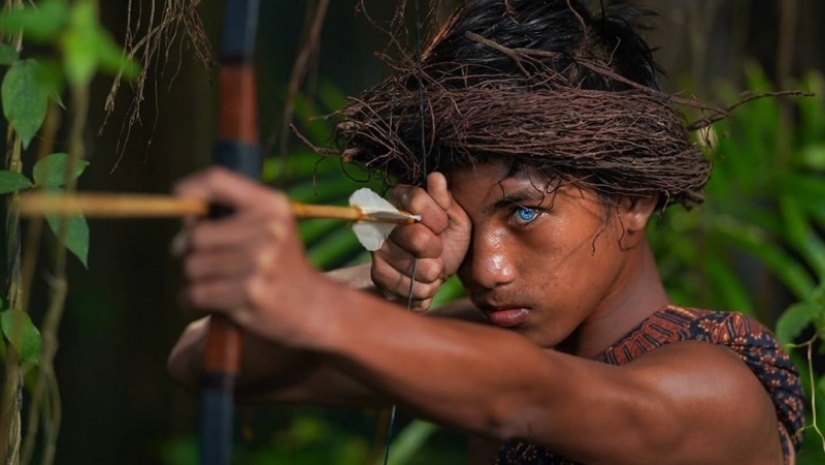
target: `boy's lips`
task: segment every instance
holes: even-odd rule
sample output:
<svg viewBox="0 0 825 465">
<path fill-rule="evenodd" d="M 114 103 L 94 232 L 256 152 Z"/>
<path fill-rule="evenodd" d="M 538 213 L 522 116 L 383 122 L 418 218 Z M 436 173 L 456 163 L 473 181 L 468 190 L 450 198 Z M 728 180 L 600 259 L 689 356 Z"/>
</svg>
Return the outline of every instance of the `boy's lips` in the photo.
<svg viewBox="0 0 825 465">
<path fill-rule="evenodd" d="M 528 308 L 520 307 L 488 307 L 482 309 L 484 313 L 492 324 L 499 327 L 514 327 L 524 322 L 530 311 Z"/>
</svg>

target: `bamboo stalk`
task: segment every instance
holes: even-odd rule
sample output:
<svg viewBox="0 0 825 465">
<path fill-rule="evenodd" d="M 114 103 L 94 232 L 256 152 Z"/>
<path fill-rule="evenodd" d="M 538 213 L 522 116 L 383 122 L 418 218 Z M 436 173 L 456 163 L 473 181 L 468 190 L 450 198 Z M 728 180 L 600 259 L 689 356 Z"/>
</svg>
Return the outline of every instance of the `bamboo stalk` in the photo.
<svg viewBox="0 0 825 465">
<path fill-rule="evenodd" d="M 157 218 L 207 215 L 210 207 L 207 203 L 194 199 L 185 199 L 162 195 L 128 194 L 88 194 L 60 195 L 36 193 L 28 193 L 20 196 L 20 215 L 29 216 L 52 215 L 65 216 L 81 214 L 87 217 L 104 218 Z M 408 213 L 396 211 L 394 215 L 367 214 L 356 206 L 334 206 L 307 204 L 294 202 L 292 205 L 295 216 L 302 219 L 319 218 L 404 224 L 415 222 L 415 217 Z"/>
</svg>

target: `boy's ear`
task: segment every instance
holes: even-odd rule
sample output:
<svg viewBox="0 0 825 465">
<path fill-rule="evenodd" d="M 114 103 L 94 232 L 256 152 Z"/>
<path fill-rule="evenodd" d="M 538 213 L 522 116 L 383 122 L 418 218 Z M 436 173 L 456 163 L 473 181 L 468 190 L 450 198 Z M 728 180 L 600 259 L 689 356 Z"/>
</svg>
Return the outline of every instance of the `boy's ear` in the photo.
<svg viewBox="0 0 825 465">
<path fill-rule="evenodd" d="M 656 208 L 659 198 L 658 194 L 651 194 L 642 196 L 622 196 L 619 202 L 618 214 L 620 218 L 619 223 L 623 229 L 623 246 L 626 248 L 632 248 L 636 246 L 640 240 L 645 237 L 645 229 L 648 221 Z"/>
</svg>

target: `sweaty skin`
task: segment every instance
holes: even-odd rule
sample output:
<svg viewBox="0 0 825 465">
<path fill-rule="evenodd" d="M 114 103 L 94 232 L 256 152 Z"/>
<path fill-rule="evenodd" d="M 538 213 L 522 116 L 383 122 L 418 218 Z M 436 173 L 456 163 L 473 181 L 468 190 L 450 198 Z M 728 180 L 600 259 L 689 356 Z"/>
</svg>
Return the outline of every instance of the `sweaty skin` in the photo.
<svg viewBox="0 0 825 465">
<path fill-rule="evenodd" d="M 391 398 L 419 416 L 481 436 L 502 440 L 520 438 L 587 464 L 781 465 L 782 461 L 775 414 L 769 397 L 749 369 L 728 349 L 696 342 L 675 343 L 653 351 L 622 367 L 610 366 L 587 360 L 667 302 L 643 229 L 655 205 L 655 198 L 621 199 L 608 209 L 595 193 L 569 185 L 552 186 L 528 168 L 512 173 L 505 164 L 493 163 L 430 177 L 429 191 L 412 187 L 397 192 L 396 203 L 424 217 L 422 224 L 400 228 L 374 257 L 372 279 L 383 293 L 405 295 L 412 256 L 422 259 L 415 295 L 423 309 L 442 280 L 456 271 L 475 306 L 499 326 L 428 317 L 402 311 L 398 306 L 325 277 L 307 264 L 284 196 L 217 169 L 187 179 L 178 187 L 178 194 L 234 207 L 236 216 L 217 222 L 192 223 L 187 230 L 191 249 L 185 260 L 188 300 L 197 309 L 225 313 L 249 333 L 251 342 L 245 354 L 241 390 L 260 400 L 381 405 Z M 170 356 L 170 371 L 183 383 L 195 387 L 205 325 L 200 321 L 187 330 Z"/>
</svg>

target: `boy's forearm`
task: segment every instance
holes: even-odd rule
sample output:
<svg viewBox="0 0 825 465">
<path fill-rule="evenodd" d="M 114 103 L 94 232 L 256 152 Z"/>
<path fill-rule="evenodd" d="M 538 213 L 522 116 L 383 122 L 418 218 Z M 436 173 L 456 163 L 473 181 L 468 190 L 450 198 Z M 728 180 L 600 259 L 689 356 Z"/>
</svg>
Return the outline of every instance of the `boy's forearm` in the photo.
<svg viewBox="0 0 825 465">
<path fill-rule="evenodd" d="M 371 263 L 342 268 L 326 272 L 325 276 L 348 287 L 368 292 L 381 297 L 381 293 L 377 288 L 371 278 Z"/>
<path fill-rule="evenodd" d="M 260 386 L 284 384 L 293 381 L 314 368 L 317 364 L 312 354 L 277 347 L 250 334 L 244 335 L 241 371 L 236 384 L 240 394 L 250 390 L 257 390 Z M 190 324 L 183 333 L 173 349 L 168 360 L 168 368 L 172 376 L 189 390 L 196 391 L 199 387 L 202 370 L 202 360 L 209 318 L 205 317 Z"/>
<path fill-rule="evenodd" d="M 249 334 L 245 334 L 241 369 L 236 387 L 236 394 L 240 400 L 253 402 L 264 401 L 292 403 L 307 403 L 331 405 L 383 406 L 388 404 L 387 400 L 380 399 L 369 389 L 349 376 L 324 364 L 316 354 L 278 347 Z M 200 385 L 202 357 L 209 317 L 190 323 L 171 352 L 168 362 L 169 373 L 189 391 L 196 392 Z"/>
</svg>

